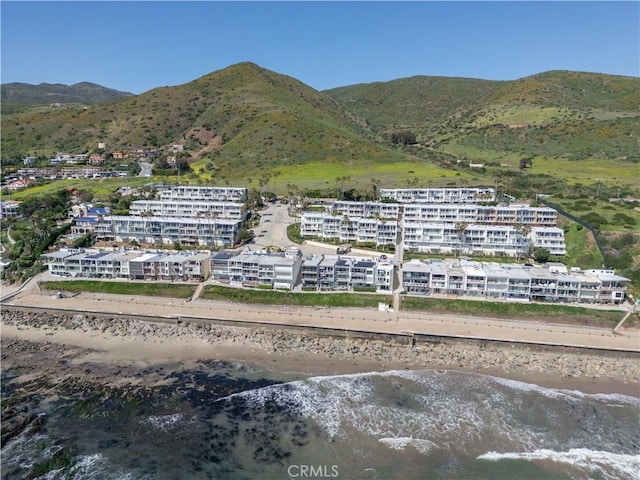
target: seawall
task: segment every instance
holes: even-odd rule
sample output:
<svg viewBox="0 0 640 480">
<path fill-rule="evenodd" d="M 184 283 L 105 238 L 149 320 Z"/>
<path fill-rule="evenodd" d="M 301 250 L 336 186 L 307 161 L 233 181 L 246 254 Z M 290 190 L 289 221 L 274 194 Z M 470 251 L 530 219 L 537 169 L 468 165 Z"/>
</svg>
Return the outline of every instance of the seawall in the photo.
<svg viewBox="0 0 640 480">
<path fill-rule="evenodd" d="M 405 364 L 408 368 L 457 368 L 475 371 L 498 369 L 505 371 L 519 371 L 570 377 L 611 379 L 637 383 L 640 379 L 640 355 L 636 352 L 584 349 L 468 338 L 462 338 L 420 334 L 406 332 L 395 334 L 331 328 L 305 326 L 191 317 L 154 317 L 139 315 L 98 312 L 84 312 L 17 306 L 3 306 L 2 319 L 4 324 L 38 328 L 78 330 L 132 338 L 141 341 L 162 341 L 180 337 L 204 340 L 213 346 L 221 342 L 230 342 L 250 348 L 258 348 L 270 353 L 306 352 L 344 359 L 364 359 Z"/>
</svg>

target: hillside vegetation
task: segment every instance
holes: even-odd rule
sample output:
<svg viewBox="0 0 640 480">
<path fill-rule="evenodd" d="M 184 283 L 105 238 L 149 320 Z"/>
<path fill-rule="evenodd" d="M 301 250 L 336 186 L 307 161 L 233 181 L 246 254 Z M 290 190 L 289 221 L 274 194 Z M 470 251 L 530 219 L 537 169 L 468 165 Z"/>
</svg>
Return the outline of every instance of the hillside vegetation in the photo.
<svg viewBox="0 0 640 480">
<path fill-rule="evenodd" d="M 388 151 L 365 136 L 366 124 L 329 97 L 291 78 L 267 70 L 250 63 L 241 63 L 180 86 L 158 88 L 134 97 L 77 110 L 52 110 L 9 115 L 2 119 L 3 156 L 18 157 L 36 148 L 73 151 L 85 151 L 95 147 L 97 142 L 106 142 L 110 149 L 166 147 L 181 142 L 192 156 L 192 161 L 207 158 L 209 174 L 238 176 L 277 164 L 287 165 L 334 159 L 341 162 L 397 161 L 406 157 L 400 153 Z"/>
<path fill-rule="evenodd" d="M 126 97 L 133 95 L 128 92 L 124 92 L 109 88 L 89 82 L 82 82 L 71 85 L 42 83 L 37 85 L 22 83 L 12 83 L 2 84 L 0 90 L 1 94 L 0 96 L 2 104 L 43 105 L 48 105 L 52 103 L 68 104 L 71 103 L 100 103 Z"/>
<path fill-rule="evenodd" d="M 412 129 L 418 142 L 438 150 L 446 151 L 467 159 L 493 161 L 509 160 L 509 155 L 542 156 L 573 160 L 593 158 L 612 159 L 634 163 L 640 162 L 640 78 L 580 72 L 551 71 L 513 81 L 490 81 L 471 79 L 419 76 L 382 83 L 361 84 L 329 90 L 325 93 L 363 117 L 381 139 L 396 131 Z"/>
</svg>

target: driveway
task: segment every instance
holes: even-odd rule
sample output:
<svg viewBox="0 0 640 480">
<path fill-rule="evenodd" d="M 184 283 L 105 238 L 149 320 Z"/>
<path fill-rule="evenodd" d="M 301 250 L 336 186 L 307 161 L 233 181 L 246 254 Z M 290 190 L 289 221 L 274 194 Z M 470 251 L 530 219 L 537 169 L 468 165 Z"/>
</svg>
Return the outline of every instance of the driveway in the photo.
<svg viewBox="0 0 640 480">
<path fill-rule="evenodd" d="M 152 175 L 152 164 L 147 162 L 138 162 L 141 168 L 140 172 L 138 176 L 141 177 L 151 177 Z"/>
<path fill-rule="evenodd" d="M 287 238 L 287 227 L 300 219 L 289 216 L 287 205 L 277 203 L 275 204 L 269 204 L 268 207 L 258 213 L 261 217 L 259 224 L 253 230 L 255 235 L 254 240 L 255 246 L 266 248 L 270 246 L 274 246 L 284 249 L 295 244 Z M 299 246 L 304 256 L 314 254 L 336 254 L 336 246 L 322 246 L 314 243 L 313 245 L 305 244 Z"/>
</svg>

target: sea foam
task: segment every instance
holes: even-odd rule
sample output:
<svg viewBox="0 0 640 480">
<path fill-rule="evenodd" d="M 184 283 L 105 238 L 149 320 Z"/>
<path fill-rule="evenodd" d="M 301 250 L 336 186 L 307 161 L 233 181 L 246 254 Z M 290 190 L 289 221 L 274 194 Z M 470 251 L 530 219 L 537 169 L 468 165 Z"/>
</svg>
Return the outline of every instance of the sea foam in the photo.
<svg viewBox="0 0 640 480">
<path fill-rule="evenodd" d="M 163 431 L 168 431 L 173 429 L 185 422 L 183 415 L 179 413 L 166 415 L 158 416 L 150 416 L 146 418 L 143 422 L 149 425 L 155 429 Z"/>
<path fill-rule="evenodd" d="M 477 457 L 478 460 L 497 461 L 505 459 L 534 461 L 538 460 L 555 462 L 568 464 L 586 472 L 596 473 L 607 479 L 616 480 L 638 480 L 640 476 L 640 456 L 636 455 L 620 454 L 609 452 L 579 448 L 566 451 L 557 451 L 545 449 L 540 449 L 530 452 L 511 452 L 505 453 L 489 452 Z"/>
<path fill-rule="evenodd" d="M 397 450 L 403 450 L 411 446 L 421 453 L 426 454 L 437 448 L 437 445 L 428 440 L 405 437 L 399 438 L 380 438 L 378 441 L 390 448 Z"/>
<path fill-rule="evenodd" d="M 536 385 L 488 376 L 457 372 L 411 371 L 403 370 L 317 377 L 247 391 L 231 396 L 245 399 L 248 407 L 264 408 L 269 402 L 288 409 L 291 413 L 315 421 L 330 438 L 349 438 L 356 432 L 370 437 L 391 448 L 403 448 L 409 445 L 426 454 L 435 448 L 454 449 L 476 455 L 488 447 L 497 451 L 509 449 L 536 451 L 543 447 L 560 451 L 578 446 L 607 449 L 628 454 L 634 439 L 627 442 L 626 451 L 619 449 L 615 429 L 626 423 L 623 411 L 615 417 L 608 407 L 620 405 L 634 413 L 637 403 L 633 397 L 592 395 L 540 387 Z M 629 437 L 640 437 L 632 428 Z M 567 410 L 567 401 L 577 406 Z"/>
</svg>

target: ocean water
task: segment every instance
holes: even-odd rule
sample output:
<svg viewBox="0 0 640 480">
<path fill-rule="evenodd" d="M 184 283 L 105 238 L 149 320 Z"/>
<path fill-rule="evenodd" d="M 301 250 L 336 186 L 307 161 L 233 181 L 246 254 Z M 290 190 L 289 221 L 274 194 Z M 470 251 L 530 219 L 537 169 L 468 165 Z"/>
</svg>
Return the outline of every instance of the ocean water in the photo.
<svg viewBox="0 0 640 480">
<path fill-rule="evenodd" d="M 166 374 L 173 383 L 153 388 L 69 389 L 52 398 L 29 399 L 29 411 L 42 416 L 42 428 L 36 433 L 23 432 L 2 446 L 2 479 L 44 478 L 81 479 L 290 479 L 317 478 L 352 479 L 580 479 L 640 480 L 640 399 L 621 395 L 592 395 L 574 391 L 550 389 L 496 377 L 448 371 L 393 371 L 296 379 L 288 375 L 244 365 L 202 361 L 197 368 Z M 3 372 L 3 400 L 17 394 L 12 372 Z M 64 466 L 53 462 L 65 454 Z"/>
</svg>

